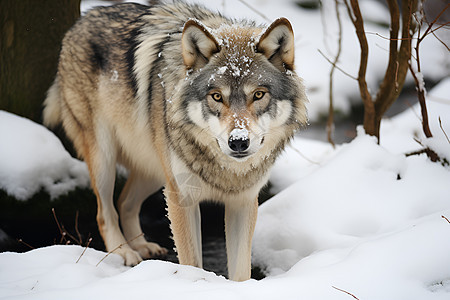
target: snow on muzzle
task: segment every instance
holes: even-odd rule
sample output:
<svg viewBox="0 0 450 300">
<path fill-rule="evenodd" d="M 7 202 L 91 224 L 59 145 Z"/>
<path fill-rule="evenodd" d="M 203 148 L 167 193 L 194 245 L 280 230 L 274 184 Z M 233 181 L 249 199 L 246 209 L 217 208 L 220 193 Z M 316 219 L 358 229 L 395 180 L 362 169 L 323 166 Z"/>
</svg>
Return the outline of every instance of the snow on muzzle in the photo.
<svg viewBox="0 0 450 300">
<path fill-rule="evenodd" d="M 234 157 L 243 157 L 248 155 L 247 151 L 250 145 L 249 132 L 246 128 L 235 128 L 230 132 L 230 136 L 228 141 L 228 145 L 229 147 L 232 151 L 231 155 Z"/>
</svg>

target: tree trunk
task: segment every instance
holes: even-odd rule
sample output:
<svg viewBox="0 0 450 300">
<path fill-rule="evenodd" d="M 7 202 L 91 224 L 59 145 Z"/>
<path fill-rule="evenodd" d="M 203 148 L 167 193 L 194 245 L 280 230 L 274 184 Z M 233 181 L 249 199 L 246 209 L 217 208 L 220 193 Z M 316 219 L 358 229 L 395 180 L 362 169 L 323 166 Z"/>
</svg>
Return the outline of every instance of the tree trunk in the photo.
<svg viewBox="0 0 450 300">
<path fill-rule="evenodd" d="M 379 90 L 375 99 L 375 110 L 377 121 L 377 134 L 378 140 L 381 120 L 384 114 L 395 101 L 398 97 L 403 87 L 409 66 L 409 61 L 411 57 L 411 49 L 412 39 L 411 34 L 413 19 L 412 14 L 416 12 L 417 4 L 417 0 L 402 0 L 402 12 L 401 14 L 396 0 L 387 0 L 391 18 L 389 57 L 388 66 L 383 81 L 380 86 Z M 398 37 L 400 26 L 400 17 L 402 21 L 402 33 L 400 39 Z M 398 47 L 399 39 L 401 41 L 399 49 Z"/>
<path fill-rule="evenodd" d="M 383 115 L 398 97 L 403 87 L 409 64 L 408 62 L 411 56 L 411 36 L 410 32 L 412 25 L 412 15 L 416 10 L 417 4 L 417 0 L 402 0 L 402 12 L 401 16 L 397 0 L 388 0 L 391 21 L 390 32 L 389 59 L 387 68 L 382 83 L 374 100 L 369 93 L 365 77 L 366 73 L 369 49 L 364 28 L 364 22 L 359 8 L 359 4 L 357 0 L 350 0 L 350 3 L 345 0 L 349 15 L 354 25 L 361 49 L 360 60 L 360 66 L 357 80 L 359 85 L 360 93 L 364 106 L 364 118 L 363 125 L 366 133 L 377 137 L 380 142 L 380 126 Z M 398 37 L 400 26 L 400 17 L 402 17 L 402 35 L 400 39 Z M 402 43 L 398 49 L 398 43 L 399 39 Z"/>
<path fill-rule="evenodd" d="M 80 0 L 43 0 L 39 1 L 31 0 L 0 0 L 0 34 L 1 38 L 0 51 L 0 109 L 9 111 L 36 121 L 41 121 L 42 103 L 56 73 L 59 52 L 62 39 L 65 33 L 80 16 Z"/>
</svg>

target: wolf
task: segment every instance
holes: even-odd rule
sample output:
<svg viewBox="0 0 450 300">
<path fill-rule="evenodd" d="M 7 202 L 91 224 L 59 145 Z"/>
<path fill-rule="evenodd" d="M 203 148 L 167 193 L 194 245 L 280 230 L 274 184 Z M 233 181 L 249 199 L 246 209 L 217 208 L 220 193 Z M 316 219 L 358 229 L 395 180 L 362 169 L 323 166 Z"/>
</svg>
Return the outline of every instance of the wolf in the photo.
<svg viewBox="0 0 450 300">
<path fill-rule="evenodd" d="M 251 245 L 257 214 L 259 190 L 267 183 L 270 168 L 296 131 L 307 123 L 305 86 L 294 70 L 294 38 L 292 26 L 286 18 L 280 18 L 266 26 L 246 20 L 233 20 L 199 5 L 174 2 L 147 6 L 128 3 L 92 9 L 69 30 L 63 39 L 56 78 L 48 91 L 43 114 L 44 123 L 51 128 L 61 123 L 80 157 L 88 164 L 92 187 L 97 199 L 97 223 L 107 250 L 121 255 L 126 265 L 132 266 L 149 257 L 165 254 L 167 250 L 143 238 L 139 220 L 140 206 L 148 196 L 164 186 L 168 214 L 179 263 L 202 268 L 200 201 L 222 202 L 225 207 L 225 229 L 229 279 L 237 281 L 248 280 L 251 274 Z M 130 172 L 115 209 L 113 194 L 117 163 L 125 166 Z"/>
</svg>

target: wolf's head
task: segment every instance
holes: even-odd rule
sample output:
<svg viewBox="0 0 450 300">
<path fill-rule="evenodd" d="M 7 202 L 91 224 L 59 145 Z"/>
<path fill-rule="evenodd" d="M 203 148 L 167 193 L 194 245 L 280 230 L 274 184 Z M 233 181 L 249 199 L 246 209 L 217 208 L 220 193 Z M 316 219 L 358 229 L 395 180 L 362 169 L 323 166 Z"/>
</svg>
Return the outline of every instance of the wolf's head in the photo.
<svg viewBox="0 0 450 300">
<path fill-rule="evenodd" d="M 305 104 L 307 100 L 301 80 L 294 72 L 294 37 L 291 25 L 287 19 L 281 17 L 265 28 L 240 25 L 223 25 L 213 30 L 197 20 L 190 20 L 185 23 L 182 36 L 182 57 L 187 70 L 186 84 L 183 89 L 183 104 L 189 121 L 208 133 L 224 154 L 242 162 L 265 147 L 267 156 L 275 147 L 282 147 L 300 125 L 306 123 L 306 111 Z"/>
</svg>

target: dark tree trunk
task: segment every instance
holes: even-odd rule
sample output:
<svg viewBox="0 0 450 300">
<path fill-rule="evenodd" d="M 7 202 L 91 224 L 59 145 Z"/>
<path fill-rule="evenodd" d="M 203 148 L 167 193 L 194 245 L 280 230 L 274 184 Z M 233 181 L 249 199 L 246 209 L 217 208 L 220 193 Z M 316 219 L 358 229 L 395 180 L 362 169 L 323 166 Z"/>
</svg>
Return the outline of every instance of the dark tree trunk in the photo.
<svg viewBox="0 0 450 300">
<path fill-rule="evenodd" d="M 42 104 L 47 90 L 55 77 L 61 41 L 65 33 L 80 16 L 80 0 L 0 0 L 0 85 L 0 109 L 9 111 L 36 121 L 41 121 Z"/>
</svg>

